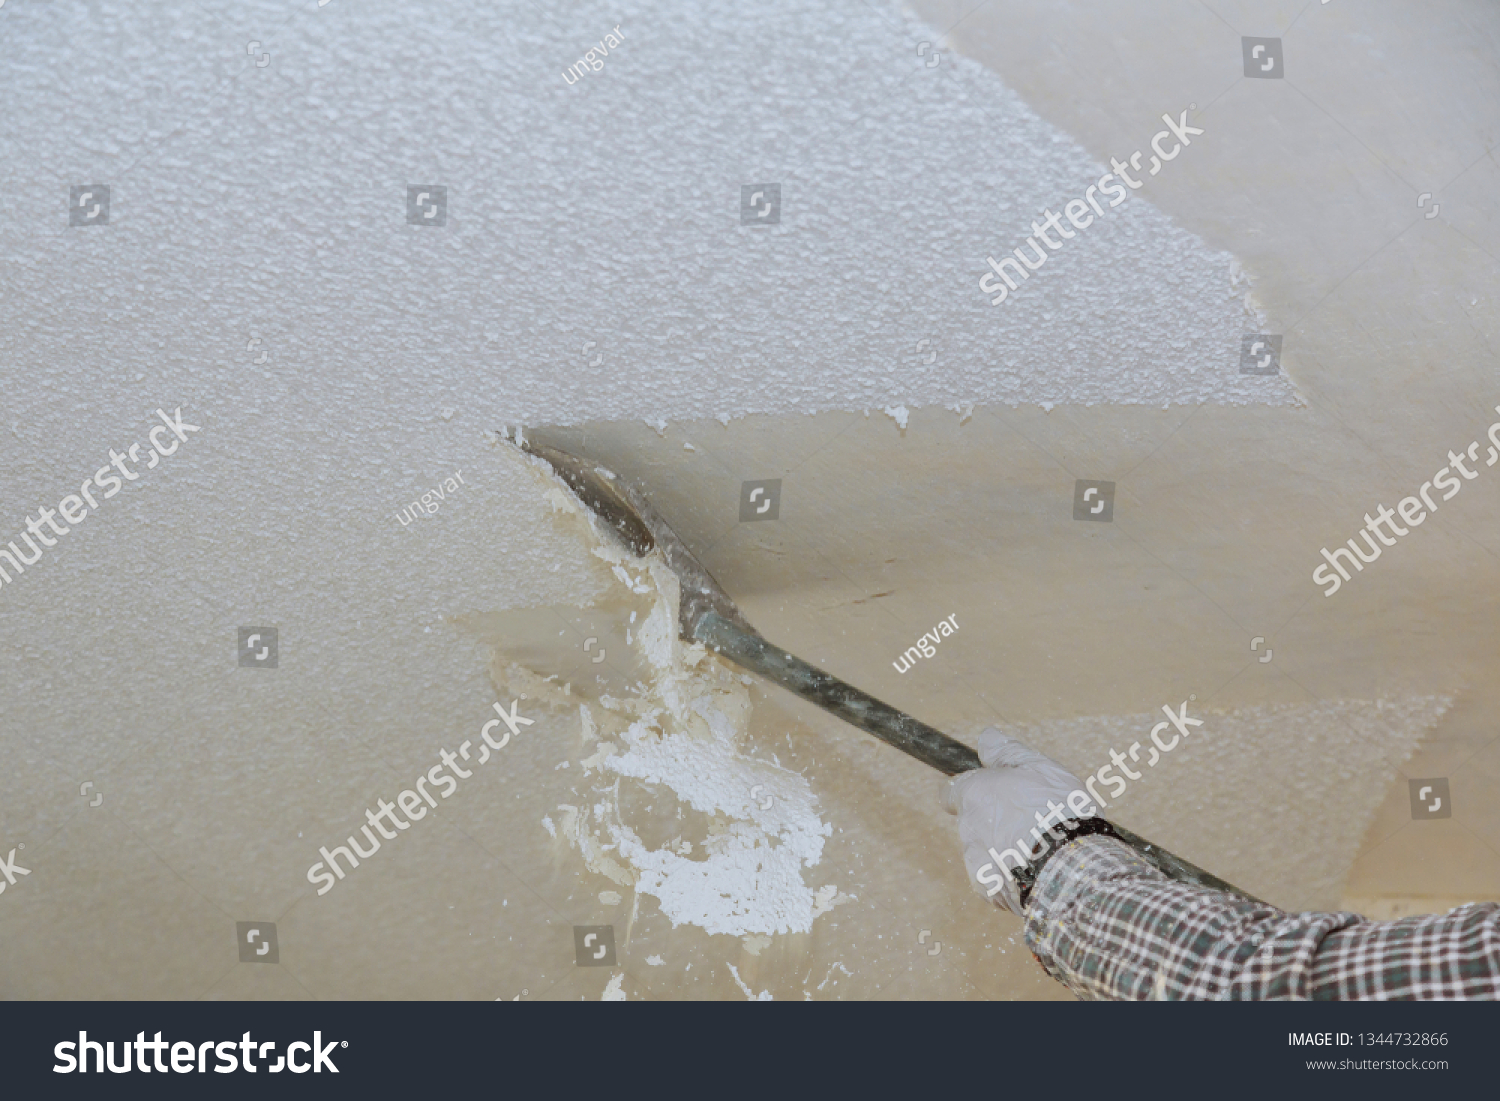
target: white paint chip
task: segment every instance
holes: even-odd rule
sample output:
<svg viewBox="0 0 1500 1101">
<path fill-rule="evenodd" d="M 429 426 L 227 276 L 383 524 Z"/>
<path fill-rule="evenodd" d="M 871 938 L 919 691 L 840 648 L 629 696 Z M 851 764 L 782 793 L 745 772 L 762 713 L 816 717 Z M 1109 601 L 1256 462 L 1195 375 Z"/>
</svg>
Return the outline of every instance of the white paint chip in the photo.
<svg viewBox="0 0 1500 1101">
<path fill-rule="evenodd" d="M 752 1001 L 774 1001 L 773 995 L 767 990 L 757 995 L 752 993 L 751 989 L 742 980 L 736 967 L 732 964 L 727 964 L 728 968 L 737 984 L 748 999 Z"/>
</svg>

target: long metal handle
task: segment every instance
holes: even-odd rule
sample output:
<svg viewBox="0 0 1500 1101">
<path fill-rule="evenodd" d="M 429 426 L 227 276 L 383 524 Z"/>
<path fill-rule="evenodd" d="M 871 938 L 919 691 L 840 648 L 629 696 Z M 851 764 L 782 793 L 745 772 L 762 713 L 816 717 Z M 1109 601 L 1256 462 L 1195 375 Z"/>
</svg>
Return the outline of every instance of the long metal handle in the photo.
<svg viewBox="0 0 1500 1101">
<path fill-rule="evenodd" d="M 732 622 L 712 611 L 698 617 L 692 630 L 695 638 L 730 660 L 851 723 L 949 776 L 981 767 L 977 751 L 789 653 L 774 646 L 757 633 Z M 1110 823 L 1119 836 L 1151 864 L 1170 877 L 1200 887 L 1233 893 L 1259 904 L 1258 899 L 1114 823 Z"/>
<path fill-rule="evenodd" d="M 712 612 L 699 617 L 694 633 L 698 640 L 743 667 L 762 676 L 873 735 L 949 776 L 982 767 L 975 750 L 789 653 L 774 647 L 756 632 L 748 631 Z"/>
</svg>

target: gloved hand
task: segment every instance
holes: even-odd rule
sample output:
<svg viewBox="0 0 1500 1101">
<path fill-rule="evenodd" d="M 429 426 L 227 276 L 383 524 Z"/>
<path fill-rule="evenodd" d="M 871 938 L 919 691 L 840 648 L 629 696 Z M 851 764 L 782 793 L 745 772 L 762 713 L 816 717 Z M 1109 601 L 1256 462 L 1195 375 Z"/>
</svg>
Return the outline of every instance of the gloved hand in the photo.
<svg viewBox="0 0 1500 1101">
<path fill-rule="evenodd" d="M 1081 813 L 1066 808 L 1071 793 L 1082 791 L 1084 784 L 1061 765 L 991 727 L 980 733 L 977 750 L 983 767 L 944 781 L 941 796 L 945 811 L 959 816 L 959 833 L 970 882 L 976 889 L 1018 915 L 1022 913 L 1017 882 L 1004 872 L 996 854 L 1019 849 L 1018 840 L 1028 848 L 1019 855 L 1040 854 L 1033 828 L 1045 839 L 1038 815 L 1050 826 L 1064 819 L 1077 820 Z M 1006 860 L 1004 868 L 1014 868 L 1015 860 Z M 1098 813 L 1090 800 L 1090 813 Z"/>
</svg>

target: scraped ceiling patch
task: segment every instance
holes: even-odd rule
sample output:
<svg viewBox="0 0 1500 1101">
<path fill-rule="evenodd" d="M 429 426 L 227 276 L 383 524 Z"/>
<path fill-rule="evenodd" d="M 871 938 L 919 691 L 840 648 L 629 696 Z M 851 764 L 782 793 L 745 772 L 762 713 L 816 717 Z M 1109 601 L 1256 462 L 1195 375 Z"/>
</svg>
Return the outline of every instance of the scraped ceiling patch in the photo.
<svg viewBox="0 0 1500 1101">
<path fill-rule="evenodd" d="M 1447 696 L 1414 696 L 1393 700 L 1359 701 L 1344 700 L 1219 711 L 1188 709 L 1204 723 L 1153 767 L 1130 766 L 1143 775 L 1106 814 L 1275 905 L 1290 908 L 1337 908 L 1340 888 L 1398 768 L 1452 704 Z M 1081 776 L 1110 763 L 1111 748 L 1128 756 L 1132 742 L 1150 749 L 1149 731 L 1163 716 L 1156 714 L 1081 718 L 1008 729 L 1009 733 L 1064 762 Z"/>
<path fill-rule="evenodd" d="M 815 919 L 844 900 L 836 885 L 806 881 L 817 870 L 831 826 L 822 820 L 811 785 L 801 774 L 749 753 L 750 680 L 698 644 L 679 639 L 679 581 L 657 550 L 644 560 L 628 555 L 572 495 L 559 486 L 548 493 L 558 511 L 578 521 L 570 526 L 614 572 L 615 599 L 636 603 L 626 635 L 641 659 L 643 676 L 632 686 L 580 704 L 569 683 L 548 679 L 497 652 L 491 671 L 499 690 L 577 713 L 584 753 L 575 801 L 558 805 L 556 825 L 549 815 L 543 827 L 579 853 L 589 870 L 653 899 L 673 925 L 693 924 L 712 934 L 758 937 L 756 953 L 776 934 L 809 932 Z M 645 836 L 675 812 L 677 835 L 664 843 Z"/>
</svg>

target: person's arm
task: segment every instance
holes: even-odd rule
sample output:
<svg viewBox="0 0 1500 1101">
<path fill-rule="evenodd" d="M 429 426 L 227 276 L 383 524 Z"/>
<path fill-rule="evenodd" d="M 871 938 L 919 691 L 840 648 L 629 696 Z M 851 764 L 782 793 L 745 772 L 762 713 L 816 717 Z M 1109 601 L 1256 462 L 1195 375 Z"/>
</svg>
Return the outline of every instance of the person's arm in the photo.
<svg viewBox="0 0 1500 1101">
<path fill-rule="evenodd" d="M 1029 894 L 1009 875 L 986 895 L 1025 918 L 1025 940 L 1044 969 L 1081 998 L 1120 1000 L 1189 999 L 1451 999 L 1500 997 L 1500 908 L 1492 903 L 1466 906 L 1445 914 L 1374 923 L 1352 913 L 1289 913 L 1261 903 L 1171 880 L 1119 840 L 1097 835 L 1073 839 L 1037 854 L 1033 862 L 1041 865 Z M 991 884 L 994 855 L 1051 803 L 1064 799 L 1077 780 L 1059 765 L 990 729 L 979 740 L 985 767 L 951 782 L 944 804 L 959 817 L 972 883 Z"/>
<path fill-rule="evenodd" d="M 1111 838 L 1089 837 L 1063 845 L 1043 866 L 1025 910 L 1025 941 L 1045 970 L 1082 998 L 1133 1000 L 1186 999 L 1248 1000 L 1445 999 L 1500 997 L 1500 909 L 1493 903 L 1462 907 L 1447 914 L 1373 923 L 1354 913 L 1294 913 L 1170 880 L 1127 846 Z"/>
</svg>

